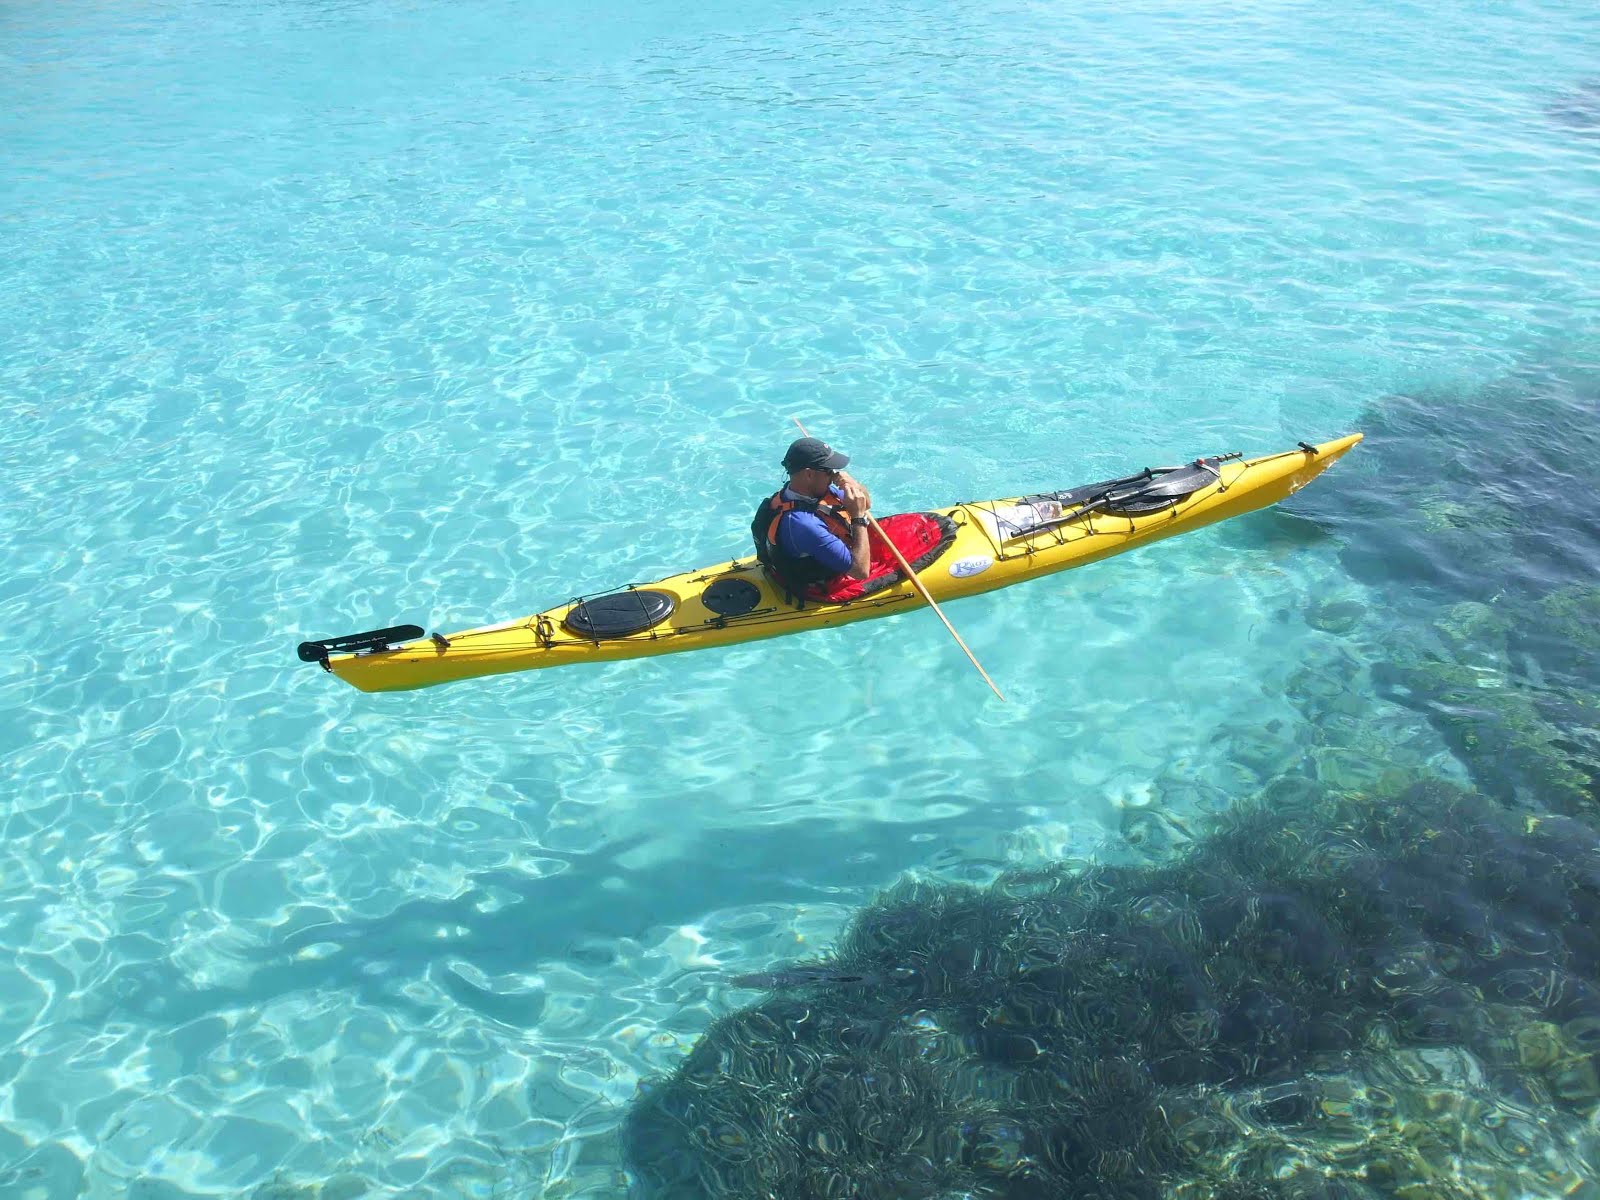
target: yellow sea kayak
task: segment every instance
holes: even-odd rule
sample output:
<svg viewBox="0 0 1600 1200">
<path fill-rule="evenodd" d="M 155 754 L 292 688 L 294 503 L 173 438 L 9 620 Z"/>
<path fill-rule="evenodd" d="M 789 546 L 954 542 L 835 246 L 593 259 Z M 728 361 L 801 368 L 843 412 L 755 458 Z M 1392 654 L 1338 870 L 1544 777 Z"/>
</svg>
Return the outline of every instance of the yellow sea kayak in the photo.
<svg viewBox="0 0 1600 1200">
<path fill-rule="evenodd" d="M 791 603 L 752 555 L 598 596 L 578 598 L 528 617 L 453 633 L 428 635 L 411 625 L 300 644 L 299 655 L 367 693 L 411 689 L 455 680 L 576 663 L 610 661 L 734 644 L 881 617 L 926 606 L 913 584 L 897 573 L 874 581 L 870 593 L 848 601 Z M 937 535 L 912 564 L 936 602 L 961 598 L 1085 564 L 1275 503 L 1295 492 L 1362 440 L 1359 433 L 1314 446 L 1302 441 L 1296 449 L 1256 458 L 1222 455 L 1065 490 L 995 501 L 962 503 L 923 515 Z"/>
</svg>

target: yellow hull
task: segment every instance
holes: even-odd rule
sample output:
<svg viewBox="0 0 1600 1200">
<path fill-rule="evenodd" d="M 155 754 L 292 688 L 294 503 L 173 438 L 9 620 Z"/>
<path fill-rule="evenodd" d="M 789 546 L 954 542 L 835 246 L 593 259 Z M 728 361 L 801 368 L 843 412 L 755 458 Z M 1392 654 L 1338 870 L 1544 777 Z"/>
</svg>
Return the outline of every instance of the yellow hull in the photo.
<svg viewBox="0 0 1600 1200">
<path fill-rule="evenodd" d="M 742 643 L 814 628 L 826 628 L 890 615 L 926 606 L 910 582 L 904 580 L 862 599 L 839 605 L 808 603 L 803 610 L 788 604 L 752 557 L 685 572 L 641 587 L 670 595 L 676 603 L 669 617 L 647 630 L 629 636 L 595 639 L 576 635 L 563 626 L 572 602 L 520 619 L 446 635 L 441 641 L 422 639 L 381 651 L 330 655 L 326 666 L 338 677 L 366 692 L 414 689 L 455 680 L 583 662 L 603 662 Z M 1220 479 L 1163 511 L 1135 517 L 1091 512 L 1066 523 L 1002 541 L 980 515 L 1012 500 L 961 504 L 939 511 L 958 526 L 955 542 L 919 575 L 937 601 L 957 599 L 1072 568 L 1275 503 L 1298 490 L 1361 440 L 1356 434 L 1306 449 L 1219 464 Z M 703 593 L 715 580 L 741 579 L 761 590 L 753 611 L 721 618 L 702 603 Z"/>
</svg>

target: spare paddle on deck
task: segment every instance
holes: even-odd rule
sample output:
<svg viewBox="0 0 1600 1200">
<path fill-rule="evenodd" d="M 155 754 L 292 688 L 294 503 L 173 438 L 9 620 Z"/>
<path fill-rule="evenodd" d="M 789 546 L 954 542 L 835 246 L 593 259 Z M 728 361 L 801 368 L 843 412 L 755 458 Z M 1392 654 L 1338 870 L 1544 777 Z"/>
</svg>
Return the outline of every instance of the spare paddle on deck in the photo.
<svg viewBox="0 0 1600 1200">
<path fill-rule="evenodd" d="M 875 519 L 869 515 L 866 519 L 871 530 L 889 550 L 906 576 L 941 621 L 996 696 L 1004 702 L 1005 698 L 983 667 L 939 607 L 931 594 L 900 550 L 884 532 Z M 797 417 L 792 418 L 804 437 L 810 436 Z"/>
<path fill-rule="evenodd" d="M 417 640 L 425 635 L 424 629 L 414 625 L 404 625 L 334 638 L 302 642 L 297 648 L 298 659 L 305 662 L 319 662 L 325 669 L 329 669 L 328 658 L 331 653 L 350 653 L 384 651 L 389 649 L 392 643 Z"/>
</svg>

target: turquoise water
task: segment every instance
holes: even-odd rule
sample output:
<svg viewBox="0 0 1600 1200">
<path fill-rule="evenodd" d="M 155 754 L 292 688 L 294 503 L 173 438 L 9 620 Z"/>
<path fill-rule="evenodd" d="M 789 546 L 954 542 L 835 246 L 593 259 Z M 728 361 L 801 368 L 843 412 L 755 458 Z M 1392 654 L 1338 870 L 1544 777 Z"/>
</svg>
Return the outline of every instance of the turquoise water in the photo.
<svg viewBox="0 0 1600 1200">
<path fill-rule="evenodd" d="M 4 834 L 0 847 L 0 1190 L 23 1197 L 622 1195 L 628 1187 L 618 1131 L 639 1079 L 675 1068 L 712 1019 L 752 999 L 728 980 L 826 950 L 853 912 L 905 873 L 982 883 L 1010 865 L 1169 862 L 1211 818 L 1287 773 L 1357 787 L 1390 770 L 1431 774 L 1533 805 L 1544 776 L 1499 779 L 1440 705 L 1421 699 L 1406 648 L 1439 636 L 1438 605 L 1593 582 L 1600 538 L 1565 498 L 1588 480 L 1600 382 L 1600 104 L 1594 100 L 1600 35 L 1588 4 L 845 4 L 809 13 L 767 4 L 617 6 L 211 3 L 121 7 L 72 2 L 0 12 L 0 488 Z M 952 608 L 950 615 L 1012 703 L 995 702 L 928 613 L 718 652 L 368 698 L 293 660 L 295 641 L 403 621 L 457 629 L 745 551 L 749 511 L 774 482 L 794 416 L 853 455 L 882 512 L 1073 484 L 1202 453 L 1269 451 L 1371 425 L 1382 433 L 1282 509 Z M 1538 676 L 1542 719 L 1593 734 L 1593 708 L 1555 711 L 1552 687 L 1599 686 L 1588 659 L 1503 643 L 1461 661 L 1490 681 Z M 1534 515 L 1486 542 L 1447 497 L 1405 524 L 1438 470 L 1468 489 L 1481 461 L 1498 511 Z M 1495 473 L 1506 444 L 1540 473 Z M 1536 538 L 1567 512 L 1558 554 Z"/>
</svg>

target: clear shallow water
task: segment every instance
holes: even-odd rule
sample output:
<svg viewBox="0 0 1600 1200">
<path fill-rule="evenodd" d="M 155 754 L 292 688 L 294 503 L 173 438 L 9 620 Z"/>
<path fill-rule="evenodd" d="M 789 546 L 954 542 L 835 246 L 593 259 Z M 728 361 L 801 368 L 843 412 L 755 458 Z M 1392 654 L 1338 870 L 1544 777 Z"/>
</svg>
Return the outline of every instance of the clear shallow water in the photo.
<svg viewBox="0 0 1600 1200">
<path fill-rule="evenodd" d="M 1600 160 L 1582 100 L 1595 75 L 1596 32 L 1581 4 L 1076 8 L 935 3 L 808 12 L 729 6 L 616 7 L 585 18 L 504 4 L 51 6 L 0 15 L 0 353 L 5 725 L 5 1077 L 0 1136 L 18 1195 L 397 1194 L 490 1194 L 497 1185 L 620 1194 L 615 1127 L 640 1075 L 672 1067 L 714 1014 L 747 1001 L 725 978 L 825 948 L 849 912 L 907 869 L 981 881 L 1009 862 L 1163 860 L 1199 820 L 1310 760 L 1323 780 L 1359 781 L 1393 765 L 1470 776 L 1430 711 L 1372 679 L 1421 618 L 1396 599 L 1436 578 L 1373 578 L 1344 546 L 1372 522 L 1335 502 L 1377 470 L 1357 455 L 1279 512 L 962 606 L 951 614 L 1013 703 L 996 705 L 926 615 L 731 651 L 369 699 L 297 665 L 294 641 L 403 619 L 456 628 L 743 551 L 748 509 L 773 480 L 792 414 L 852 452 L 884 511 L 1095 479 L 1130 466 L 1340 434 L 1396 392 L 1457 405 L 1493 441 L 1496 386 L 1533 368 L 1593 378 Z M 1363 627 L 1325 618 L 1340 600 L 1364 606 Z"/>
</svg>

